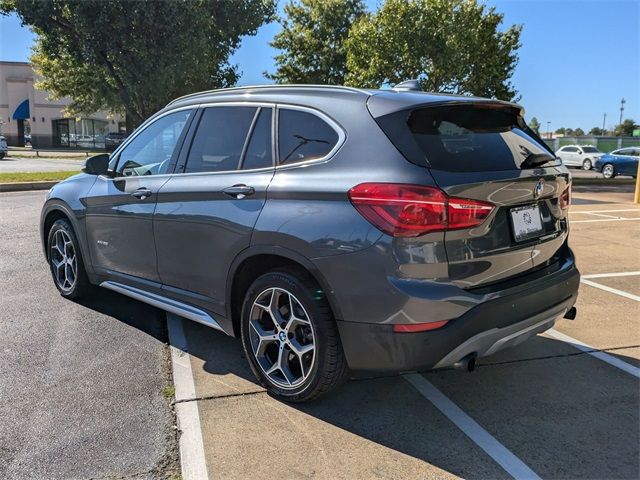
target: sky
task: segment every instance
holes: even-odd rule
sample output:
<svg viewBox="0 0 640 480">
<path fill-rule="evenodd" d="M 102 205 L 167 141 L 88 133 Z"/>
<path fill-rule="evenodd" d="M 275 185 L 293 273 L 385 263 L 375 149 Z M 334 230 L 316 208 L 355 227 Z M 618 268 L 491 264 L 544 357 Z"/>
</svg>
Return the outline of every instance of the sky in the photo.
<svg viewBox="0 0 640 480">
<path fill-rule="evenodd" d="M 612 128 L 619 120 L 620 99 L 626 99 L 624 118 L 631 118 L 640 123 L 640 0 L 485 0 L 487 5 L 496 7 L 497 11 L 504 14 L 503 29 L 515 23 L 524 25 L 521 37 L 520 59 L 512 80 L 521 97 L 519 103 L 524 106 L 528 120 L 535 116 L 541 124 L 541 131 L 547 131 L 547 121 L 552 131 L 560 127 L 581 128 L 586 131 L 596 126 L 602 127 L 605 112 L 607 128 Z M 268 44 L 279 30 L 277 22 L 260 27 L 256 36 L 244 38 L 240 47 L 230 59 L 242 73 L 239 85 L 250 85 L 270 83 L 262 73 L 275 70 L 273 56 L 278 52 Z M 27 61 L 35 35 L 27 28 L 21 26 L 17 16 L 0 17 L 0 61 Z M 376 0 L 366 0 L 369 10 L 374 10 L 380 2 Z M 279 0 L 280 13 L 285 2 Z"/>
</svg>

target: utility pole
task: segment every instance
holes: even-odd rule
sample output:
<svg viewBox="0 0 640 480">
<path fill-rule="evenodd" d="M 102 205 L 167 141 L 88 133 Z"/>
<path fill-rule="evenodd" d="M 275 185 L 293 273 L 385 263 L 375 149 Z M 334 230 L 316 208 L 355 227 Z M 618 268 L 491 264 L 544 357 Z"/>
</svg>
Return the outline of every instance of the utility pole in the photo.
<svg viewBox="0 0 640 480">
<path fill-rule="evenodd" d="M 549 140 L 551 137 L 550 124 L 552 123 L 549 121 L 545 122 L 547 123 L 547 128 L 548 136 Z"/>
<path fill-rule="evenodd" d="M 622 123 L 623 114 L 624 110 L 624 105 L 626 102 L 626 101 L 623 97 L 621 100 L 620 110 L 620 114 L 619 125 L 623 124 Z"/>
<path fill-rule="evenodd" d="M 606 111 L 603 115 L 603 124 L 602 128 L 603 134 L 604 135 L 606 131 L 605 129 L 606 117 L 607 116 Z"/>
</svg>

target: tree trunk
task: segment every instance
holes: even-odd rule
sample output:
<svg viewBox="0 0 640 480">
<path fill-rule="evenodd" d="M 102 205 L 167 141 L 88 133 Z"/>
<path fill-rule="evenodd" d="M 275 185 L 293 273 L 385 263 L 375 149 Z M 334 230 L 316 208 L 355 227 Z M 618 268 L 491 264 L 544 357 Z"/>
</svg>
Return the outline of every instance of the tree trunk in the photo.
<svg viewBox="0 0 640 480">
<path fill-rule="evenodd" d="M 125 115 L 125 122 L 126 134 L 129 135 L 133 132 L 134 129 L 133 116 L 131 113 L 127 112 Z"/>
</svg>

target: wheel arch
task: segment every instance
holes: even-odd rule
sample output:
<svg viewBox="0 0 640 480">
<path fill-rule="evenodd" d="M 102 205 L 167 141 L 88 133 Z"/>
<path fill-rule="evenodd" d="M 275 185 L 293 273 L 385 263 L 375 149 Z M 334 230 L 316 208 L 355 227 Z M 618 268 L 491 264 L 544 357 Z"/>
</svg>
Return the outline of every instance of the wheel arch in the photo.
<svg viewBox="0 0 640 480">
<path fill-rule="evenodd" d="M 254 246 L 242 251 L 234 260 L 228 273 L 226 288 L 226 315 L 232 322 L 234 335 L 239 337 L 240 327 L 240 316 L 243 298 L 246 290 L 257 276 L 277 268 L 286 267 L 298 268 L 309 274 L 318 284 L 325 294 L 335 319 L 341 318 L 339 308 L 332 291 L 325 278 L 311 260 L 291 250 L 277 246 Z"/>
<path fill-rule="evenodd" d="M 63 201 L 57 198 L 47 201 L 43 207 L 41 215 L 40 228 L 41 241 L 45 258 L 49 260 L 47 248 L 48 234 L 54 222 L 59 219 L 66 219 L 71 225 L 74 231 L 79 244 L 81 256 L 86 271 L 91 278 L 93 271 L 88 250 L 85 239 L 84 232 L 72 208 Z"/>
</svg>

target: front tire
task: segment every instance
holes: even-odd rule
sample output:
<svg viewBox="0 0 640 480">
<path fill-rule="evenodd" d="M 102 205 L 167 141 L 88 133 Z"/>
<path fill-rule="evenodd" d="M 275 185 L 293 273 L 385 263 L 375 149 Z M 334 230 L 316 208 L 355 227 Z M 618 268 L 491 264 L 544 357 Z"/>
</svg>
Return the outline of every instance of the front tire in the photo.
<svg viewBox="0 0 640 480">
<path fill-rule="evenodd" d="M 49 264 L 55 286 L 63 297 L 71 299 L 79 298 L 89 293 L 91 286 L 85 270 L 78 241 L 74 231 L 67 219 L 59 219 L 54 222 L 48 234 L 47 253 Z"/>
<path fill-rule="evenodd" d="M 592 161 L 589 159 L 585 159 L 582 165 L 582 169 L 586 171 L 588 171 L 592 169 Z"/>
<path fill-rule="evenodd" d="M 615 168 L 612 164 L 608 163 L 603 166 L 602 171 L 603 176 L 607 179 L 611 179 L 615 178 L 616 175 Z"/>
<path fill-rule="evenodd" d="M 246 293 L 241 315 L 241 334 L 244 351 L 254 374 L 271 395 L 289 402 L 304 402 L 309 401 L 336 388 L 346 376 L 346 364 L 336 324 L 324 294 L 310 275 L 298 269 L 284 269 L 266 273 L 255 280 Z"/>
</svg>

